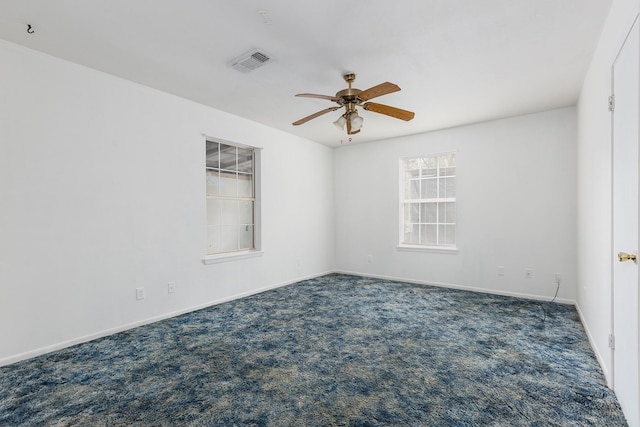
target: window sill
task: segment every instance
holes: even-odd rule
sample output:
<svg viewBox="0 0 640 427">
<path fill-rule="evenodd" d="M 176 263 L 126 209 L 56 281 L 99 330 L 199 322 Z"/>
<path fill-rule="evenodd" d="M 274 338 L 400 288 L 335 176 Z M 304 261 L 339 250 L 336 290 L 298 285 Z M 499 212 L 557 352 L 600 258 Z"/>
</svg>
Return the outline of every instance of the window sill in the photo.
<svg viewBox="0 0 640 427">
<path fill-rule="evenodd" d="M 228 253 L 223 254 L 207 255 L 203 258 L 203 263 L 207 265 L 239 260 L 252 258 L 259 257 L 263 255 L 263 251 L 259 250 L 252 251 L 247 251 Z"/>
<path fill-rule="evenodd" d="M 396 247 L 398 251 L 415 252 L 439 253 L 444 254 L 457 254 L 459 251 L 457 247 L 449 247 L 427 246 L 399 245 Z"/>
</svg>

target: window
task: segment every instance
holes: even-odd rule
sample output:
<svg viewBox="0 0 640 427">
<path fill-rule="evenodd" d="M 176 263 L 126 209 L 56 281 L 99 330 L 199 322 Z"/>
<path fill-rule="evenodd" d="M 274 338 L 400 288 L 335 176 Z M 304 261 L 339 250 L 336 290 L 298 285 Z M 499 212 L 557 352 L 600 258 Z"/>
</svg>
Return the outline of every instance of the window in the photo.
<svg viewBox="0 0 640 427">
<path fill-rule="evenodd" d="M 400 246 L 411 247 L 432 247 L 455 248 L 456 242 L 456 175 L 455 152 L 428 156 L 405 158 L 401 159 L 401 221 Z"/>
<path fill-rule="evenodd" d="M 231 254 L 259 249 L 257 235 L 257 227 L 256 166 L 257 149 L 250 147 L 246 147 L 218 141 L 206 140 L 206 191 L 207 213 L 207 255 L 224 254 Z"/>
</svg>

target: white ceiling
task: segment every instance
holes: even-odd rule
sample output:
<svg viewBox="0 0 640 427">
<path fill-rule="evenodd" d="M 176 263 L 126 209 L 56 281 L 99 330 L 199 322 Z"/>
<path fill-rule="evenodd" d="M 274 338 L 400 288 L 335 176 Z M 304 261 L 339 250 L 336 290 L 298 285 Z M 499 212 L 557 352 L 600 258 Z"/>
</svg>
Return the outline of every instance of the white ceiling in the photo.
<svg viewBox="0 0 640 427">
<path fill-rule="evenodd" d="M 337 110 L 295 128 L 291 122 L 335 104 L 327 100 L 293 97 L 302 92 L 331 95 L 347 86 L 341 76 L 348 71 L 358 74 L 354 87 L 364 89 L 388 80 L 399 85 L 402 91 L 376 98 L 376 102 L 416 112 L 415 120 L 406 122 L 368 111 L 360 112 L 365 121 L 362 131 L 353 137 L 353 143 L 394 137 L 555 108 L 574 104 L 612 0 L 324 0 L 315 2 L 295 0 L 0 0 L 0 38 L 4 39 L 152 87 L 331 146 L 348 142 L 348 136 L 331 125 L 341 112 Z M 231 60 L 256 47 L 268 52 L 274 60 L 261 68 L 243 74 L 228 66 Z M 27 24 L 36 32 L 27 34 Z"/>
</svg>

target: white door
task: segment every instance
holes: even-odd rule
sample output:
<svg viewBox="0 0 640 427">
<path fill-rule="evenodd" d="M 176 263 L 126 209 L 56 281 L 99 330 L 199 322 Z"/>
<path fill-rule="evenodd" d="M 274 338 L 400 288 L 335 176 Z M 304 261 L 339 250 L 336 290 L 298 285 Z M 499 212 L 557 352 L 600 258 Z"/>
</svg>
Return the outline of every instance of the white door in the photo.
<svg viewBox="0 0 640 427">
<path fill-rule="evenodd" d="M 640 107 L 639 103 L 640 67 L 640 36 L 637 18 L 614 63 L 612 71 L 614 96 L 613 125 L 613 247 L 615 260 L 613 266 L 613 332 L 614 336 L 613 365 L 613 386 L 630 426 L 640 427 L 639 322 L 639 286 L 638 265 L 632 257 L 639 247 L 639 213 L 638 209 L 639 171 L 639 127 Z"/>
</svg>

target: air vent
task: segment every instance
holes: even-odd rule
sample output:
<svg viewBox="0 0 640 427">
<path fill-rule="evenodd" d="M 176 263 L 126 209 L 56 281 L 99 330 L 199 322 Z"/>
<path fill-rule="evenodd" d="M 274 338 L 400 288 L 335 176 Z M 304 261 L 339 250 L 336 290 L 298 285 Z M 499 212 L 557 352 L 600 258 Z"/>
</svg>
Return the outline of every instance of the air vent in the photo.
<svg viewBox="0 0 640 427">
<path fill-rule="evenodd" d="M 266 64 L 271 61 L 271 57 L 266 53 L 258 49 L 255 49 L 235 59 L 231 62 L 231 66 L 235 69 L 245 73 L 256 69 Z"/>
</svg>

